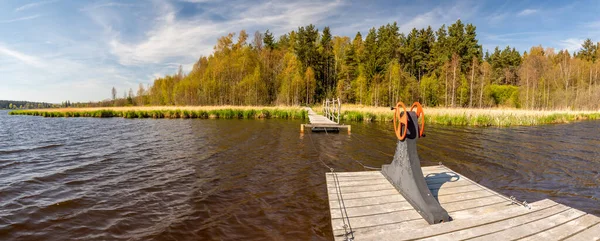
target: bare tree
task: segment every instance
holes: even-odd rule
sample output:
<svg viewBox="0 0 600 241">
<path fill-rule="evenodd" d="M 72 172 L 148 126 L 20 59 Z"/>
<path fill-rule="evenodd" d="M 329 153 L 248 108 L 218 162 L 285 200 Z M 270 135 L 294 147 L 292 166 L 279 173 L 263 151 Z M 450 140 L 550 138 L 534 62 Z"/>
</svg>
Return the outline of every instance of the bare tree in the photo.
<svg viewBox="0 0 600 241">
<path fill-rule="evenodd" d="M 115 87 L 113 86 L 111 93 L 112 95 L 112 97 L 113 103 L 116 99 L 117 95 L 117 91 Z"/>
<path fill-rule="evenodd" d="M 476 57 L 474 56 L 472 60 L 472 72 L 471 76 L 470 91 L 469 107 L 471 108 L 472 107 L 473 99 L 473 90 L 474 92 L 473 86 L 475 75 L 475 73 L 476 65 L 478 61 Z"/>
<path fill-rule="evenodd" d="M 254 33 L 254 37 L 252 45 L 257 51 L 261 51 L 263 47 L 263 34 L 259 31 L 258 30 Z"/>
<path fill-rule="evenodd" d="M 145 94 L 146 96 L 146 91 L 142 83 L 140 83 L 138 88 L 137 95 L 137 99 L 136 104 L 139 105 L 144 105 L 144 101 L 143 100 Z"/>
<path fill-rule="evenodd" d="M 460 58 L 455 52 L 452 56 L 452 63 L 451 63 L 453 71 L 452 88 L 451 107 L 455 107 L 455 99 L 456 81 L 456 72 L 459 66 L 460 62 Z"/>
<path fill-rule="evenodd" d="M 443 66 L 443 70 L 445 78 L 445 98 L 444 107 L 447 107 L 448 105 L 448 67 L 449 67 L 447 62 L 445 62 Z"/>
<path fill-rule="evenodd" d="M 182 67 L 182 65 L 179 65 L 177 73 L 177 80 L 181 80 L 185 77 L 184 74 Z"/>
</svg>

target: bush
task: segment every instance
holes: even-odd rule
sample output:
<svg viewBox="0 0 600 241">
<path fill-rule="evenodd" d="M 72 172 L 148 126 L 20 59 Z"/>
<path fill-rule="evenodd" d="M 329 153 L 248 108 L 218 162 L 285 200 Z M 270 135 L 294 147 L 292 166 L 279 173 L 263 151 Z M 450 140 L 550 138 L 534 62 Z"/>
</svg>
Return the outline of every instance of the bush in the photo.
<svg viewBox="0 0 600 241">
<path fill-rule="evenodd" d="M 491 98 L 496 106 L 507 106 L 511 107 L 520 108 L 519 93 L 519 89 L 517 86 L 505 85 L 497 85 L 493 84 L 488 87 L 487 93 Z"/>
</svg>

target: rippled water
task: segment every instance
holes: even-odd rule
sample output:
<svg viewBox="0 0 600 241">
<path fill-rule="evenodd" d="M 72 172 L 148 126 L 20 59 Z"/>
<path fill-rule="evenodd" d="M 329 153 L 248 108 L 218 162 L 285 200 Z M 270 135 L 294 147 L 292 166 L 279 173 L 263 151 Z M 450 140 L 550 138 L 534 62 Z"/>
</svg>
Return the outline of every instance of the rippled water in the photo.
<svg viewBox="0 0 600 241">
<path fill-rule="evenodd" d="M 391 123 L 353 123 L 352 134 L 298 134 L 301 121 L 275 120 L 202 120 L 59 118 L 48 118 L 6 115 L 6 111 L 0 111 L 0 240 L 250 240 L 327 240 L 332 238 L 324 174 L 327 170 L 319 159 L 339 171 L 359 171 L 364 170 L 354 159 L 370 166 L 380 166 L 391 161 L 395 144 Z M 533 127 L 498 128 L 466 128 L 427 126 L 427 137 L 418 141 L 422 165 L 433 165 L 441 162 L 464 175 L 506 195 L 512 195 L 530 202 L 548 198 L 600 216 L 600 121 Z"/>
</svg>

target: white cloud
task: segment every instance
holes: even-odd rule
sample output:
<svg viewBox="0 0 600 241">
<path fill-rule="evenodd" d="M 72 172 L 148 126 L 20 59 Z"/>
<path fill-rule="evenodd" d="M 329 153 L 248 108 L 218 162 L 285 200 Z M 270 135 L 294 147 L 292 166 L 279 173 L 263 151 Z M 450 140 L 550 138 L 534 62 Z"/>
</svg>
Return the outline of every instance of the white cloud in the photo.
<svg viewBox="0 0 600 241">
<path fill-rule="evenodd" d="M 536 9 L 526 9 L 522 10 L 522 11 L 518 13 L 518 16 L 525 16 L 534 14 L 538 12 L 540 10 Z"/>
<path fill-rule="evenodd" d="M 6 20 L 1 20 L 0 23 L 10 23 L 15 22 L 28 20 L 35 19 L 40 17 L 40 15 L 30 15 L 32 16 L 28 16 L 14 19 Z"/>
<path fill-rule="evenodd" d="M 83 8 L 80 9 L 80 11 L 88 11 L 97 9 L 101 8 L 114 7 L 126 7 L 133 6 L 133 4 L 120 3 L 114 2 L 107 2 L 109 3 L 104 3 L 100 4 L 87 6 Z"/>
<path fill-rule="evenodd" d="M 43 64 L 37 57 L 25 54 L 8 48 L 3 46 L 4 45 L 0 44 L 0 55 L 5 55 L 13 58 L 23 63 L 36 67 L 41 67 L 45 66 Z"/>
<path fill-rule="evenodd" d="M 582 44 L 584 41 L 584 39 L 570 38 L 562 40 L 561 40 L 559 44 L 562 49 L 565 49 L 572 53 L 580 49 Z"/>
<path fill-rule="evenodd" d="M 487 19 L 490 24 L 496 24 L 500 23 L 505 20 L 508 15 L 507 13 L 498 13 L 490 15 Z"/>
<path fill-rule="evenodd" d="M 214 0 L 179 0 L 183 2 L 196 3 L 203 3 L 216 1 Z"/>
<path fill-rule="evenodd" d="M 400 31 L 405 33 L 409 32 L 413 28 L 426 28 L 428 25 L 435 29 L 443 24 L 452 24 L 457 20 L 461 18 L 467 18 L 471 16 L 478 8 L 474 3 L 467 1 L 458 1 L 451 6 L 453 7 L 443 6 L 439 6 L 426 13 L 420 14 L 400 25 Z"/>
<path fill-rule="evenodd" d="M 337 13 L 337 9 L 343 5 L 340 0 L 334 1 L 306 1 L 287 3 L 268 2 L 268 3 L 252 6 L 240 14 L 240 18 L 232 20 L 233 24 L 241 24 L 245 26 L 257 25 L 262 26 L 272 26 L 272 31 L 276 33 L 279 31 L 287 32 L 310 23 L 314 24 L 318 24 L 328 17 Z"/>
<path fill-rule="evenodd" d="M 208 55 L 212 49 L 213 43 L 218 35 L 225 33 L 221 28 L 220 30 L 216 24 L 202 24 L 198 22 L 176 22 L 168 18 L 155 29 L 147 32 L 147 39 L 139 43 L 131 44 L 123 43 L 117 38 L 112 39 L 109 43 L 112 53 L 118 57 L 121 64 L 126 65 L 135 65 L 147 63 L 159 63 L 173 57 L 192 57 L 196 58 L 201 55 Z"/>
<path fill-rule="evenodd" d="M 228 6 L 223 6 L 206 11 L 224 15 L 233 8 L 240 11 L 234 11 L 230 19 L 221 22 L 212 20 L 207 15 L 191 19 L 176 19 L 177 12 L 169 2 L 158 2 L 156 8 L 159 12 L 154 22 L 153 27 L 145 33 L 145 38 L 141 41 L 129 43 L 122 39 L 118 33 L 110 35 L 109 45 L 111 53 L 118 57 L 120 63 L 124 65 L 141 65 L 149 63 L 159 64 L 176 58 L 184 63 L 195 61 L 201 55 L 210 55 L 217 38 L 230 32 L 237 32 L 245 28 L 251 35 L 255 29 L 247 29 L 266 26 L 274 33 L 283 33 L 295 29 L 308 23 L 317 24 L 327 17 L 335 13 L 334 9 L 341 5 L 341 1 L 323 2 L 305 1 L 307 2 L 281 3 L 268 2 L 264 4 Z M 97 21 L 107 28 L 112 30 L 111 26 L 104 21 Z"/>
<path fill-rule="evenodd" d="M 81 101 L 98 100 L 107 97 L 111 87 L 116 86 L 119 90 L 137 87 L 138 83 L 150 80 L 138 77 L 136 73 L 122 67 L 108 65 L 99 61 L 82 60 L 76 56 L 65 54 L 64 49 L 56 49 L 52 54 L 35 56 L 4 44 L 0 42 L 0 65 L 4 68 L 0 68 L 0 75 L 6 77 L 0 79 L 0 86 L 10 86 L 11 91 L 5 92 L 0 91 L 0 95 L 5 98 L 37 101 L 58 102 L 68 99 L 72 101 Z M 79 42 L 69 48 L 86 49 Z M 97 49 L 88 52 L 98 52 Z M 107 94 L 102 93 L 105 88 Z"/>
<path fill-rule="evenodd" d="M 45 1 L 35 2 L 23 5 L 15 9 L 14 11 L 20 11 L 32 8 L 41 6 L 47 4 L 52 3 L 58 1 L 56 0 L 48 0 L 50 1 Z"/>
</svg>

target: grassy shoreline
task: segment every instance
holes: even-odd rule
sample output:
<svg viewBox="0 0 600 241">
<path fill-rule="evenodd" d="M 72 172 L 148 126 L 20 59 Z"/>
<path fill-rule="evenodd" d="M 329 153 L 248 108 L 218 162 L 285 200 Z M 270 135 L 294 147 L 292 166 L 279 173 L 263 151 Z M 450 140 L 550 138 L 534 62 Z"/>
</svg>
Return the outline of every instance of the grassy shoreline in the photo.
<svg viewBox="0 0 600 241">
<path fill-rule="evenodd" d="M 162 118 L 235 119 L 307 119 L 307 112 L 301 107 L 279 106 L 275 107 L 271 106 L 146 106 L 142 107 L 116 107 L 82 108 L 38 109 L 30 110 L 16 110 L 9 112 L 9 115 L 27 115 L 47 117 L 95 117 L 99 118 L 110 117 L 135 118 Z M 600 111 L 542 110 L 498 109 L 437 108 L 424 108 L 426 124 L 432 124 L 462 126 L 526 126 L 567 123 L 585 120 L 600 120 Z M 341 119 L 345 121 L 366 122 L 387 122 L 392 121 L 393 113 L 388 107 L 376 107 L 346 104 L 342 106 L 342 114 Z M 313 110 L 322 114 L 321 106 L 312 106 Z"/>
<path fill-rule="evenodd" d="M 210 119 L 268 119 L 272 118 L 283 119 L 303 119 L 307 118 L 307 112 L 300 107 L 277 107 L 255 106 L 152 106 L 148 107 L 110 107 L 88 108 L 70 108 L 48 109 L 18 110 L 12 111 L 7 114 L 12 115 L 26 115 L 48 117 L 89 117 L 104 118 L 111 117 L 134 118 L 187 118 Z"/>
<path fill-rule="evenodd" d="M 515 126 L 526 126 L 567 123 L 585 120 L 600 120 L 600 111 L 543 110 L 502 109 L 479 109 L 457 108 L 424 108 L 426 124 L 452 125 L 455 126 L 498 126 L 502 127 Z M 391 111 L 389 107 L 375 107 L 356 105 L 342 105 L 341 119 L 347 121 L 370 122 L 376 121 L 383 122 L 392 121 L 394 111 Z M 322 106 L 316 106 L 312 108 L 318 113 L 322 113 Z"/>
</svg>

